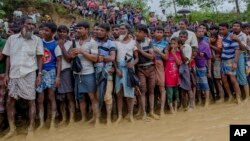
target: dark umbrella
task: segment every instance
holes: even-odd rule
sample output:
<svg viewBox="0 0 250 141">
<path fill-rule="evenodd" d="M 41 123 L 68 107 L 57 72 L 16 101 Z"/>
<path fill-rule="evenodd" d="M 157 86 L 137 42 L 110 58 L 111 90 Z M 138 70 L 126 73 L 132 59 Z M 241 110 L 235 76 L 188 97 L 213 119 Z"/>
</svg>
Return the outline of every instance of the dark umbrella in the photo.
<svg viewBox="0 0 250 141">
<path fill-rule="evenodd" d="M 98 90 L 99 108 L 101 109 L 103 105 L 104 98 L 106 91 L 107 83 L 108 73 L 104 68 L 103 66 L 103 70 L 97 74 L 97 80 Z"/>
<path fill-rule="evenodd" d="M 191 12 L 191 11 L 187 9 L 180 9 L 182 10 L 178 10 L 177 13 L 182 14 L 192 13 Z"/>
</svg>

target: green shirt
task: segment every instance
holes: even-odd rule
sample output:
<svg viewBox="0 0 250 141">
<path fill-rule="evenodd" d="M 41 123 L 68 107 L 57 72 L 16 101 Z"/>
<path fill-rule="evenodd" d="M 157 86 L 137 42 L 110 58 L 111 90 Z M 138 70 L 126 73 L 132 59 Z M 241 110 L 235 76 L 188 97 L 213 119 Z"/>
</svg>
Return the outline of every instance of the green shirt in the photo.
<svg viewBox="0 0 250 141">
<path fill-rule="evenodd" d="M 5 63 L 6 59 L 4 59 L 0 61 L 0 74 L 5 73 L 5 69 L 6 61 Z M 0 39 L 0 51 L 2 52 L 3 49 L 5 45 L 6 42 L 7 41 L 1 38 Z"/>
</svg>

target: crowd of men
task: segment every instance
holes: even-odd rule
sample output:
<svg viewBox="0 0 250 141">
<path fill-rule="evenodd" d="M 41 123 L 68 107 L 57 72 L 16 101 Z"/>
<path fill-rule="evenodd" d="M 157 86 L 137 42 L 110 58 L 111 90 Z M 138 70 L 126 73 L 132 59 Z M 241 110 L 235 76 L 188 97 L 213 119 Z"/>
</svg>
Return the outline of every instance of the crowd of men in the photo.
<svg viewBox="0 0 250 141">
<path fill-rule="evenodd" d="M 189 22 L 185 19 L 180 19 L 177 27 L 172 23 L 162 22 L 153 27 L 140 23 L 135 24 L 135 32 L 132 32 L 130 22 L 112 23 L 98 23 L 92 28 L 88 22 L 81 21 L 70 27 L 63 25 L 57 25 L 52 22 L 43 22 L 37 29 L 31 16 L 23 16 L 20 20 L 20 30 L 9 35 L 7 39 L 0 38 L 0 107 L 1 119 L 6 112 L 9 127 L 9 131 L 3 138 L 11 137 L 16 134 L 15 115 L 18 111 L 15 106 L 19 99 L 27 100 L 28 107 L 28 117 L 29 121 L 28 134 L 32 133 L 35 129 L 35 119 L 39 119 L 37 130 L 44 128 L 46 119 L 50 119 L 50 130 L 57 128 L 56 119 L 59 112 L 61 122 L 57 125 L 71 124 L 76 121 L 76 108 L 80 111 L 81 118 L 80 123 L 88 122 L 94 123 L 97 127 L 100 123 L 100 117 L 105 116 L 107 125 L 112 124 L 113 120 L 117 124 L 125 117 L 134 123 L 134 111 L 141 120 L 160 119 L 168 113 L 174 114 L 179 110 L 189 111 L 195 109 L 196 104 L 207 107 L 211 101 L 222 102 L 226 101 L 240 103 L 249 99 L 250 67 L 250 24 L 236 21 L 231 25 L 227 23 L 214 24 L 202 23 L 197 26 L 194 31 L 188 29 Z M 34 35 L 34 29 L 39 30 Z M 112 119 L 112 113 L 117 115 Z M 70 37 L 70 32 L 75 35 Z M 132 80 L 136 81 L 132 85 Z M 133 110 L 136 105 L 137 109 Z"/>
</svg>

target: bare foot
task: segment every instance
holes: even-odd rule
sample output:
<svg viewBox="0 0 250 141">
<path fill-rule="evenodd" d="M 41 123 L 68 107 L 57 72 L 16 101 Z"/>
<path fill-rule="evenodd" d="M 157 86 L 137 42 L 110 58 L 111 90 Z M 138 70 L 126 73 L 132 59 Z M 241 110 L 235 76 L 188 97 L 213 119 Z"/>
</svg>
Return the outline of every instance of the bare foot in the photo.
<svg viewBox="0 0 250 141">
<path fill-rule="evenodd" d="M 118 116 L 118 118 L 115 123 L 118 124 L 121 122 L 122 118 L 122 116 Z"/>
<path fill-rule="evenodd" d="M 87 124 L 90 124 L 94 122 L 95 120 L 95 118 L 93 116 L 88 122 L 87 120 Z"/>
<path fill-rule="evenodd" d="M 5 140 L 12 137 L 16 135 L 16 130 L 11 130 L 1 139 L 4 140 Z"/>
<path fill-rule="evenodd" d="M 62 120 L 58 125 L 59 126 L 65 126 L 66 122 L 66 120 Z"/>
<path fill-rule="evenodd" d="M 209 102 L 208 99 L 205 103 L 204 107 L 207 108 L 209 106 Z"/>
<path fill-rule="evenodd" d="M 236 98 L 236 102 L 237 104 L 241 104 L 241 99 L 240 98 Z"/>
<path fill-rule="evenodd" d="M 141 111 L 139 109 L 138 111 L 135 115 L 135 117 L 140 117 L 141 115 Z"/>
<path fill-rule="evenodd" d="M 38 131 L 44 128 L 44 122 L 40 122 L 40 124 L 38 128 L 37 129 Z"/>
<path fill-rule="evenodd" d="M 106 124 L 108 127 L 112 125 L 111 119 L 107 119 L 107 123 Z"/>
<path fill-rule="evenodd" d="M 156 120 L 159 120 L 160 119 L 159 116 L 154 113 L 150 113 L 150 117 L 151 117 Z"/>
<path fill-rule="evenodd" d="M 165 114 L 163 110 L 162 112 L 161 110 L 160 115 L 159 117 L 162 118 L 166 115 Z"/>
<path fill-rule="evenodd" d="M 215 102 L 217 103 L 223 103 L 224 102 L 224 98 L 220 98 L 220 99 Z"/>
<path fill-rule="evenodd" d="M 94 127 L 96 128 L 100 127 L 100 123 L 99 119 L 95 119 L 95 123 Z"/>
<path fill-rule="evenodd" d="M 130 115 L 129 118 L 131 123 L 134 123 L 134 120 L 133 115 Z"/>
<path fill-rule="evenodd" d="M 55 123 L 53 122 L 51 122 L 49 130 L 51 132 L 55 131 Z"/>
<path fill-rule="evenodd" d="M 229 103 L 233 102 L 233 100 L 234 100 L 232 96 L 229 96 L 228 100 L 226 101 Z"/>
<path fill-rule="evenodd" d="M 27 140 L 31 140 L 32 141 L 34 138 L 34 133 L 33 129 L 29 130 L 31 129 L 28 129 L 28 133 L 26 137 Z"/>
</svg>

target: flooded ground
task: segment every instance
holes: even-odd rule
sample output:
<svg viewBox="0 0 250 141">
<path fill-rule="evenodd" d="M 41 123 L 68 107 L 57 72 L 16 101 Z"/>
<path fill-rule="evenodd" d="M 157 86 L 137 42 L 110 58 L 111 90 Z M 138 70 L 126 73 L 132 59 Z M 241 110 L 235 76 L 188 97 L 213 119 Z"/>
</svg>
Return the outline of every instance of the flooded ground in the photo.
<svg viewBox="0 0 250 141">
<path fill-rule="evenodd" d="M 211 105 L 206 109 L 202 107 L 197 107 L 195 111 L 189 112 L 180 111 L 175 115 L 171 115 L 167 114 L 165 117 L 160 120 L 152 120 L 148 122 L 140 120 L 136 120 L 133 124 L 126 120 L 124 120 L 118 125 L 112 125 L 111 127 L 107 127 L 103 124 L 96 128 L 92 125 L 85 125 L 77 123 L 69 127 L 58 127 L 55 132 L 50 132 L 47 129 L 42 131 L 36 132 L 33 138 L 28 140 L 35 141 L 167 141 L 165 140 L 174 141 L 229 141 L 229 124 L 250 124 L 250 101 L 249 101 L 240 105 L 222 103 L 224 104 L 215 104 Z M 17 136 L 7 140 L 8 141 L 22 141 L 26 140 L 26 133 L 19 131 Z"/>
</svg>

